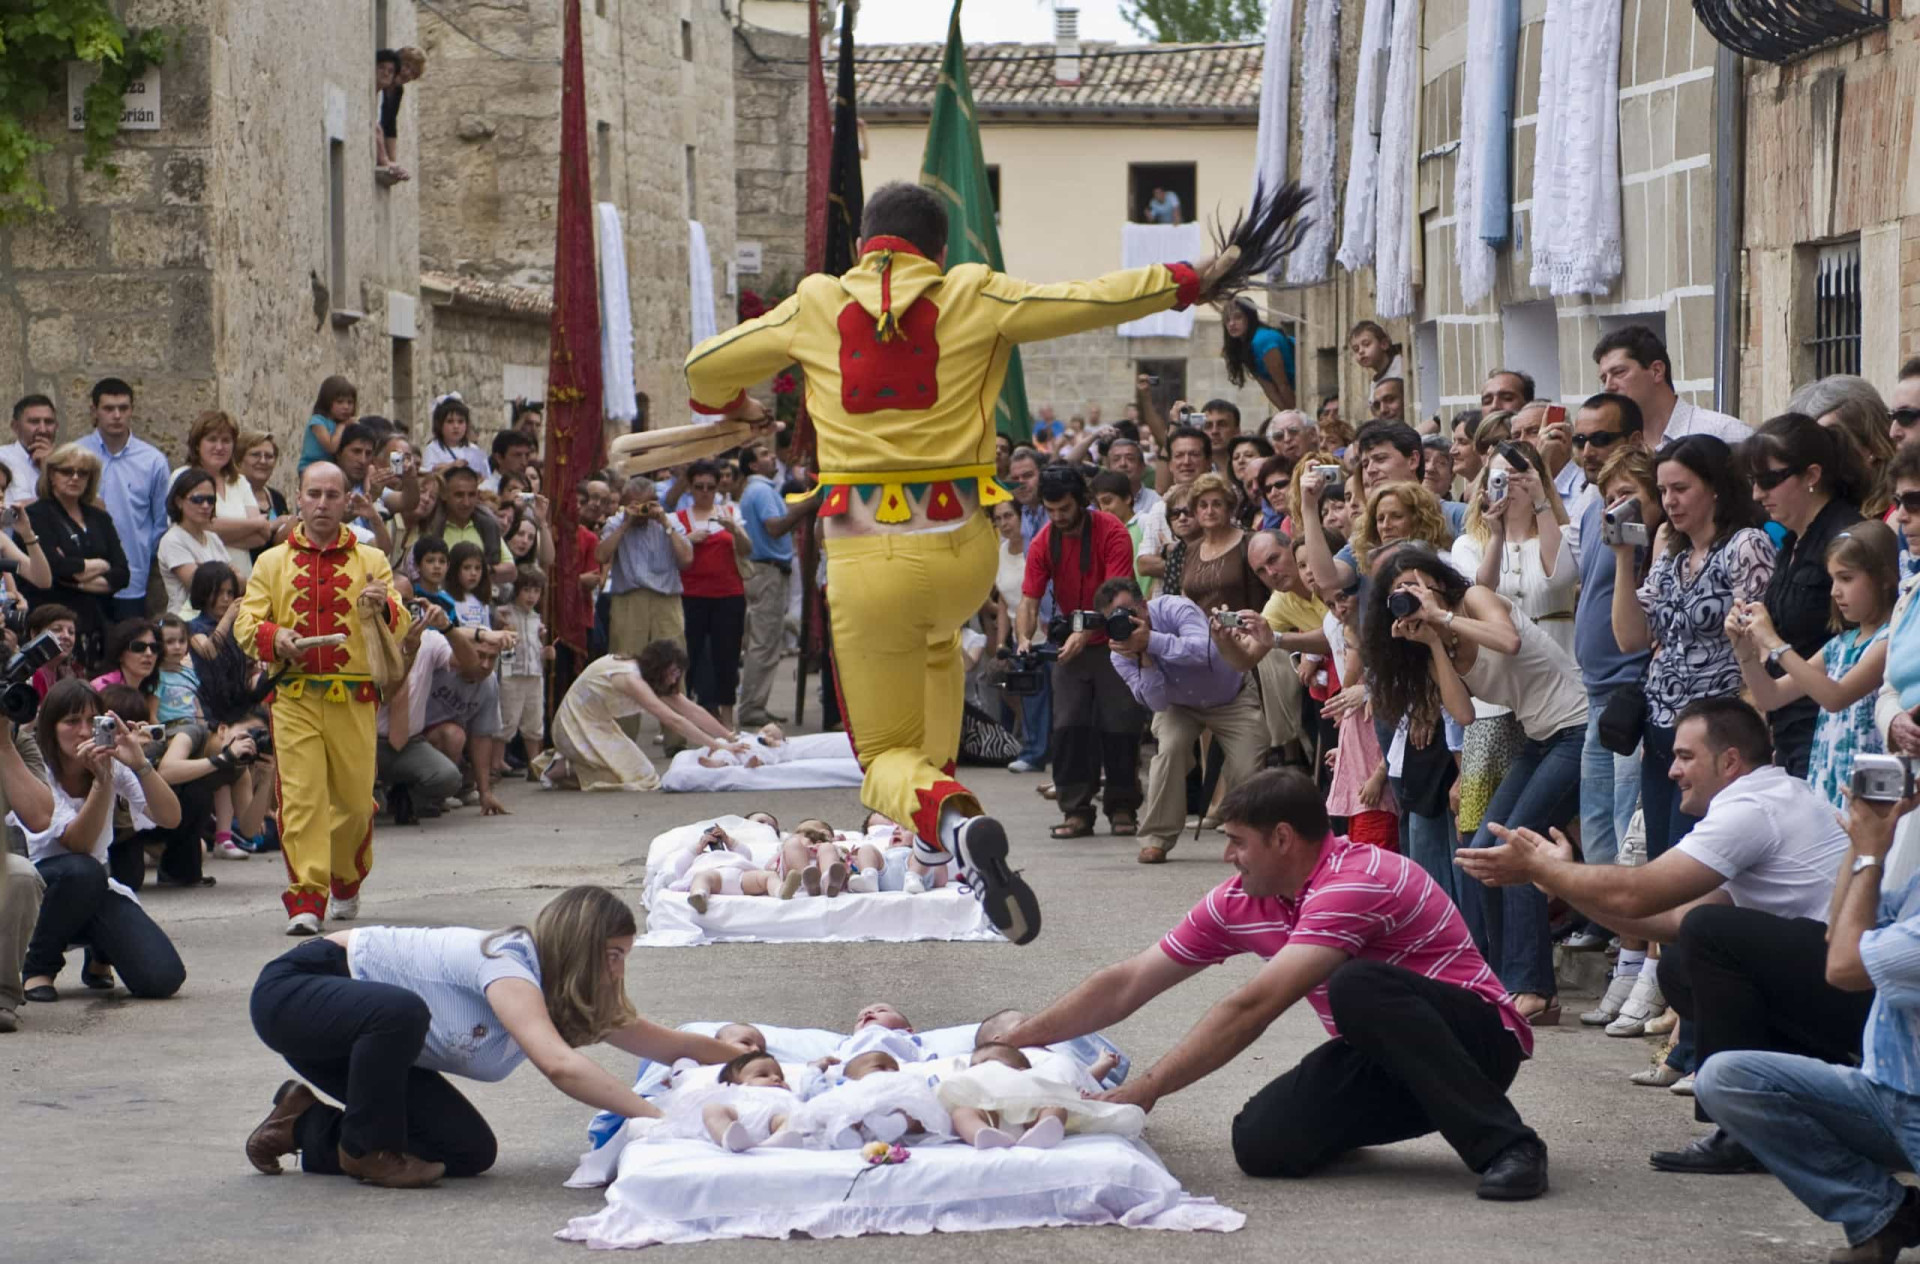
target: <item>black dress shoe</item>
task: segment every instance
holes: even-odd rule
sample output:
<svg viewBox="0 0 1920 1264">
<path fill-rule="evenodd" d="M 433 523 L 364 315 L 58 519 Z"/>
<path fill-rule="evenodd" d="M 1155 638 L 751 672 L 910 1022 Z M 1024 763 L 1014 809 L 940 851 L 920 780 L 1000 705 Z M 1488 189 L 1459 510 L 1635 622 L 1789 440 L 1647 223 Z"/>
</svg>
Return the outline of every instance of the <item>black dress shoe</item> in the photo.
<svg viewBox="0 0 1920 1264">
<path fill-rule="evenodd" d="M 1920 1192 L 1908 1187 L 1901 1207 L 1879 1232 L 1859 1244 L 1836 1250 L 1829 1255 L 1829 1264 L 1895 1264 L 1903 1250 L 1920 1244 Z"/>
<path fill-rule="evenodd" d="M 53 1003 L 59 1001 L 59 994 L 54 986 L 47 984 L 25 989 L 23 995 L 25 1000 L 32 1003 Z"/>
<path fill-rule="evenodd" d="M 398 826 L 416 824 L 419 818 L 414 806 L 410 787 L 406 784 L 395 784 L 388 789 L 387 804 L 393 824 Z"/>
<path fill-rule="evenodd" d="M 1698 1174 L 1735 1174 L 1764 1172 L 1764 1167 L 1749 1150 L 1722 1129 L 1716 1128 L 1713 1132 L 1698 1138 L 1680 1150 L 1655 1152 L 1650 1155 L 1650 1166 L 1661 1171 Z"/>
<path fill-rule="evenodd" d="M 1532 1199 L 1544 1194 L 1549 1188 L 1547 1151 L 1544 1143 L 1535 1138 L 1525 1138 L 1509 1145 L 1483 1170 L 1476 1194 L 1481 1199 L 1503 1201 L 1518 1201 Z"/>
</svg>

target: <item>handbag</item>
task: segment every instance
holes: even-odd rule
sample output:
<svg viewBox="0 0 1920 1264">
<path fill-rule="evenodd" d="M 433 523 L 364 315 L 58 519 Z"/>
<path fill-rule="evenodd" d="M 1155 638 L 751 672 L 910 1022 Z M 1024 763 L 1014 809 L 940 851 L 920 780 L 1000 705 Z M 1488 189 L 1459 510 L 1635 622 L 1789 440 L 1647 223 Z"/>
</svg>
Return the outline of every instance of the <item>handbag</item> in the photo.
<svg viewBox="0 0 1920 1264">
<path fill-rule="evenodd" d="M 365 645 L 368 674 L 383 695 L 390 695 L 406 677 L 408 666 L 405 655 L 386 620 L 371 612 L 365 604 L 356 601 L 356 611 Z"/>
<path fill-rule="evenodd" d="M 1602 746 L 1617 756 L 1632 756 L 1640 746 L 1644 734 L 1647 712 L 1644 675 L 1641 680 L 1618 686 L 1609 694 L 1596 726 L 1596 734 Z"/>
</svg>

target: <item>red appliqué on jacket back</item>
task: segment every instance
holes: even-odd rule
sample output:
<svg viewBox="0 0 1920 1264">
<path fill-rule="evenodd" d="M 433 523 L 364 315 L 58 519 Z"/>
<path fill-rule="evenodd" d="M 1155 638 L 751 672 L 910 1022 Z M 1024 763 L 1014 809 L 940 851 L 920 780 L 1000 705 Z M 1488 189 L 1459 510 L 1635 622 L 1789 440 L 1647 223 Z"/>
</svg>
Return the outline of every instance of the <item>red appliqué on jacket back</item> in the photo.
<svg viewBox="0 0 1920 1264">
<path fill-rule="evenodd" d="M 935 332 L 939 311 L 931 300 L 921 296 L 899 320 L 897 337 L 882 342 L 872 316 L 857 302 L 848 303 L 836 320 L 841 337 L 840 362 L 843 407 L 850 415 L 892 410 L 924 410 L 932 407 L 938 399 L 937 369 L 940 352 Z"/>
</svg>

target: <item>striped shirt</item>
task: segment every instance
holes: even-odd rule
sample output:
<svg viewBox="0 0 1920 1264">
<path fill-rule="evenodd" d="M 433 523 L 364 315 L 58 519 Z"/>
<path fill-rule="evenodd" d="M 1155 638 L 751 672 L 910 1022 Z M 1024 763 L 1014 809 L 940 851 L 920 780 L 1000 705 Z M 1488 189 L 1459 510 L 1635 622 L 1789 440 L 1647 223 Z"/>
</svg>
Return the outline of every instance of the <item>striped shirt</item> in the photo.
<svg viewBox="0 0 1920 1264">
<path fill-rule="evenodd" d="M 431 1016 L 425 1044 L 414 1066 L 487 1082 L 505 1079 L 526 1057 L 495 1014 L 485 990 L 499 979 L 521 979 L 541 987 L 539 960 L 529 935 L 507 934 L 494 943 L 489 957 L 482 946 L 494 932 L 467 928 L 410 928 L 370 926 L 353 929 L 349 941 L 349 972 L 355 980 L 388 984 L 416 993 L 427 1003 Z"/>
<path fill-rule="evenodd" d="M 1863 1035 L 1863 1073 L 1870 1079 L 1908 1095 L 1920 1093 L 1920 876 L 1915 876 L 1900 891 L 1883 892 L 1877 927 L 1862 934 L 1859 947 L 1861 960 L 1876 990 Z"/>
<path fill-rule="evenodd" d="M 1248 896 L 1238 874 L 1213 890 L 1160 942 L 1163 953 L 1180 964 L 1205 967 L 1249 951 L 1268 961 L 1291 943 L 1334 948 L 1354 958 L 1386 962 L 1470 991 L 1498 1008 L 1503 1023 L 1530 1056 L 1533 1044 L 1531 1029 L 1507 998 L 1505 990 L 1473 944 L 1458 910 L 1421 867 L 1403 856 L 1334 835 L 1324 846 L 1321 859 L 1295 899 Z M 1322 981 L 1307 996 L 1329 1035 L 1339 1036 Z"/>
</svg>

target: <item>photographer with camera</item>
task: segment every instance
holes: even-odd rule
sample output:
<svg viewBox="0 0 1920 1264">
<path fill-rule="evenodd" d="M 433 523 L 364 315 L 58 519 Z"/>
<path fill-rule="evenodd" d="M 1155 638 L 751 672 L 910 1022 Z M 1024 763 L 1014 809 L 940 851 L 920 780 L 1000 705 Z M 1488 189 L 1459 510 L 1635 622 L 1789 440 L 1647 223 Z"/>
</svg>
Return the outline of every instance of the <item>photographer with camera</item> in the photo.
<svg viewBox="0 0 1920 1264">
<path fill-rule="evenodd" d="M 1857 878 L 1866 863 L 1855 859 L 1830 804 L 1803 781 L 1774 765 L 1768 730 L 1760 714 L 1739 698 L 1717 697 L 1692 702 L 1678 714 L 1671 774 L 1683 808 L 1699 820 L 1671 849 L 1641 867 L 1579 864 L 1558 830 L 1548 839 L 1532 828 L 1493 829 L 1501 845 L 1458 853 L 1460 866 L 1483 883 L 1543 891 L 1625 935 L 1664 943 L 1659 979 L 1675 1010 L 1689 1020 L 1701 1062 L 1722 1050 L 1767 1049 L 1845 1065 L 1857 1058 L 1871 995 L 1836 987 L 1827 981 L 1827 927 L 1840 883 Z M 1656 1152 L 1650 1161 L 1660 1170 L 1699 1173 L 1759 1171 L 1752 1154 L 1718 1128 L 1677 1151 Z M 1897 798 L 1912 785 L 1896 763 L 1890 788 L 1857 763 L 1853 793 Z M 1696 1098 L 1696 1117 L 1708 1122 L 1706 1106 Z"/>
<path fill-rule="evenodd" d="M 1094 608 L 1095 597 L 1106 581 L 1134 576 L 1128 529 L 1111 515 L 1090 509 L 1086 478 L 1073 467 L 1049 466 L 1041 474 L 1039 494 L 1050 519 L 1029 544 L 1016 632 L 1020 652 L 1014 666 L 1030 668 L 1042 599 L 1051 593 L 1060 614 L 1048 629 L 1049 640 L 1059 645 L 1051 671 L 1054 769 L 1058 803 L 1065 821 L 1050 832 L 1057 839 L 1084 837 L 1093 833 L 1096 795 L 1104 784 L 1104 804 L 1113 835 L 1130 836 L 1136 832 L 1142 795 L 1138 775 L 1138 755 L 1145 718 L 1105 653 L 1106 631 Z"/>
<path fill-rule="evenodd" d="M 1268 743 L 1255 672 L 1274 646 L 1264 622 L 1256 612 L 1219 610 L 1211 617 L 1186 596 L 1164 595 L 1145 601 L 1131 578 L 1104 582 L 1095 597 L 1095 611 L 1102 617 L 1113 667 L 1139 704 L 1150 711 L 1158 748 L 1150 767 L 1139 863 L 1164 864 L 1186 820 L 1186 783 L 1196 739 L 1202 730 L 1210 731 L 1224 753 L 1223 791 L 1230 792 L 1258 771 Z"/>
</svg>

